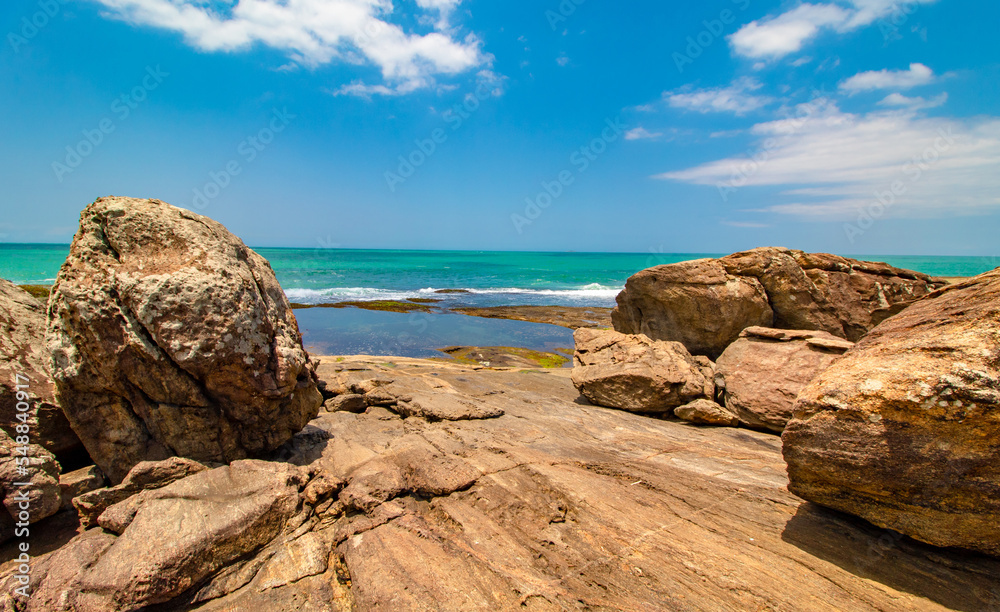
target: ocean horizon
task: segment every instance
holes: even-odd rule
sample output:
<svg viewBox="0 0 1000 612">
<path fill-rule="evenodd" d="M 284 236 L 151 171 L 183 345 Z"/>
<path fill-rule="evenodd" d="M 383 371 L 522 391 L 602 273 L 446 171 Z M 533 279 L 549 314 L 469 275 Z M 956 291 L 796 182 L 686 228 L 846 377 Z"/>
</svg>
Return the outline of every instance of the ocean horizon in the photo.
<svg viewBox="0 0 1000 612">
<path fill-rule="evenodd" d="M 436 299 L 442 307 L 470 306 L 479 307 L 512 305 L 613 306 L 628 277 L 645 268 L 707 257 L 719 257 L 729 253 L 634 253 L 343 249 L 259 247 L 253 249 L 269 261 L 290 302 L 310 305 L 346 301 Z M 69 244 L 26 244 L 0 243 L 0 276 L 17 284 L 52 284 L 69 250 Z M 940 277 L 964 277 L 977 275 L 1000 266 L 1000 257 L 978 256 L 891 256 L 844 254 L 850 258 L 884 262 L 894 266 Z"/>
</svg>

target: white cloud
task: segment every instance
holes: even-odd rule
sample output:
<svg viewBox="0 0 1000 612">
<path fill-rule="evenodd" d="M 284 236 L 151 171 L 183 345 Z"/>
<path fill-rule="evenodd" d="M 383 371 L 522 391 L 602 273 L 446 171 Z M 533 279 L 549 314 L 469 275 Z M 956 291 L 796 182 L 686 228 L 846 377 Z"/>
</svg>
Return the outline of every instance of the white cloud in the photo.
<svg viewBox="0 0 1000 612">
<path fill-rule="evenodd" d="M 450 27 L 450 17 L 455 8 L 460 4 L 462 0 L 415 0 L 418 6 L 426 10 L 435 10 L 439 13 L 436 25 L 439 29 L 446 29 Z"/>
<path fill-rule="evenodd" d="M 908 70 L 894 71 L 890 70 L 870 71 L 857 74 L 842 82 L 839 87 L 841 90 L 853 93 L 864 91 L 871 91 L 881 89 L 907 89 L 931 83 L 934 79 L 933 71 L 925 65 L 918 63 L 911 63 Z"/>
<path fill-rule="evenodd" d="M 703 113 L 714 112 L 729 112 L 741 115 L 748 113 L 763 107 L 772 102 L 771 98 L 750 93 L 761 88 L 761 84 L 756 80 L 749 78 L 741 78 L 726 87 L 705 89 L 698 90 L 687 87 L 664 93 L 664 98 L 669 106 Z"/>
<path fill-rule="evenodd" d="M 400 26 L 386 21 L 393 9 L 391 0 L 234 0 L 223 10 L 207 6 L 201 0 L 95 0 L 109 9 L 107 15 L 138 25 L 151 26 L 181 33 L 190 45 L 202 51 L 237 51 L 259 43 L 284 52 L 296 63 L 312 67 L 338 60 L 353 63 L 372 63 L 381 70 L 385 85 L 351 84 L 361 93 L 404 93 L 435 85 L 435 76 L 459 74 L 490 63 L 492 58 L 482 52 L 480 42 L 473 34 L 460 39 L 448 29 L 448 17 L 461 0 L 417 0 L 417 6 L 426 12 L 418 17 L 436 18 L 436 31 L 424 34 L 407 33 Z"/>
<path fill-rule="evenodd" d="M 910 97 L 897 93 L 893 93 L 877 103 L 881 106 L 896 107 L 915 109 L 926 109 L 939 107 L 946 103 L 948 99 L 948 95 L 946 92 L 932 98 L 926 99 L 922 97 Z"/>
<path fill-rule="evenodd" d="M 570 62 L 570 58 L 564 55 L 560 55 L 556 60 L 557 64 L 562 67 L 563 67 L 567 66 Z"/>
<path fill-rule="evenodd" d="M 824 29 L 843 33 L 868 25 L 901 9 L 899 0 L 847 0 L 848 7 L 832 3 L 803 3 L 785 13 L 750 22 L 728 37 L 731 46 L 738 55 L 755 59 L 775 59 L 800 51 L 804 44 L 815 37 Z M 936 0 L 908 0 L 907 4 L 931 3 Z"/>
<path fill-rule="evenodd" d="M 765 211 L 811 217 L 850 218 L 876 201 L 876 193 L 886 193 L 895 183 L 903 188 L 888 212 L 893 215 L 933 217 L 1000 209 L 1000 118 L 990 117 L 964 121 L 921 116 L 909 109 L 856 115 L 843 112 L 829 101 L 817 101 L 799 108 L 799 116 L 755 125 L 752 131 L 761 138 L 755 161 L 744 156 L 722 159 L 691 168 L 665 173 L 655 178 L 712 186 L 721 189 L 761 186 L 783 186 L 789 189 L 780 195 L 787 201 L 774 203 Z"/>
<path fill-rule="evenodd" d="M 662 132 L 653 133 L 642 127 L 639 127 L 629 130 L 625 134 L 625 139 L 630 141 L 646 139 L 654 139 L 663 136 Z"/>
<path fill-rule="evenodd" d="M 728 38 L 737 54 L 753 58 L 775 58 L 799 51 L 806 40 L 815 36 L 821 28 L 844 23 L 851 17 L 849 12 L 835 5 L 829 4 L 802 4 L 794 9 L 780 15 L 749 23 Z"/>
</svg>

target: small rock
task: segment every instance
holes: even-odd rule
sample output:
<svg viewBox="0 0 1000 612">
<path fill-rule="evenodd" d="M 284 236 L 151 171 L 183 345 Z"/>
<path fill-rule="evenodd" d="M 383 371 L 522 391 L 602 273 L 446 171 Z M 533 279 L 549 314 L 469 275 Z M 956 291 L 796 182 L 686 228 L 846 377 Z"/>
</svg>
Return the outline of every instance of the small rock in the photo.
<svg viewBox="0 0 1000 612">
<path fill-rule="evenodd" d="M 4 516 L 0 516 L 0 540 L 12 537 L 14 523 L 21 520 L 21 514 L 24 510 L 22 503 L 26 502 L 29 523 L 34 523 L 56 513 L 60 508 L 61 500 L 59 482 L 59 473 L 61 469 L 53 454 L 36 444 L 20 445 L 0 429 L 0 498 L 5 508 Z"/>
<path fill-rule="evenodd" d="M 307 533 L 283 547 L 268 561 L 257 575 L 255 587 L 261 591 L 278 587 L 300 580 L 306 577 L 323 573 L 327 570 L 329 557 L 332 545 L 320 536 L 314 533 Z"/>
<path fill-rule="evenodd" d="M 342 394 L 327 400 L 324 405 L 326 412 L 341 412 L 362 413 L 368 408 L 368 403 L 364 395 L 356 394 Z"/>
<path fill-rule="evenodd" d="M 680 342 L 654 341 L 643 335 L 628 335 L 609 330 L 598 330 L 583 328 L 574 333 L 576 348 L 572 378 L 574 385 L 593 404 L 641 413 L 670 413 L 675 408 L 700 398 L 711 398 L 714 394 L 714 365 L 705 357 L 692 357 Z"/>
<path fill-rule="evenodd" d="M 713 401 L 706 399 L 700 399 L 675 409 L 674 414 L 679 418 L 693 423 L 734 427 L 738 425 L 739 420 L 733 412 Z"/>
<path fill-rule="evenodd" d="M 107 479 L 98 467 L 93 465 L 63 474 L 59 478 L 59 482 L 61 494 L 61 509 L 73 509 L 72 499 L 104 487 Z"/>
<path fill-rule="evenodd" d="M 398 400 L 397 396 L 382 387 L 376 387 L 364 394 L 363 398 L 366 404 L 366 405 L 377 406 L 393 406 L 397 404 Z"/>
<path fill-rule="evenodd" d="M 406 401 L 400 401 L 395 407 L 396 412 L 403 416 L 412 417 L 422 417 L 432 421 L 455 421 L 496 418 L 505 415 L 504 409 L 481 402 L 476 402 L 456 394 L 441 392 L 421 391 L 409 394 Z"/>
</svg>

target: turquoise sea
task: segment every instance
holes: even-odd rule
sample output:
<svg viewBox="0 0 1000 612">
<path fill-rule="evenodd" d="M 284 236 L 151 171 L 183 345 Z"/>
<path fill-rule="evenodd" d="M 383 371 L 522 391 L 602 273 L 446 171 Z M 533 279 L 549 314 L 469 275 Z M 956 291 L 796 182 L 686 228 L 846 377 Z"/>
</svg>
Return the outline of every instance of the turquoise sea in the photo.
<svg viewBox="0 0 1000 612">
<path fill-rule="evenodd" d="M 705 257 L 719 257 L 720 253 L 563 253 L 359 250 L 256 248 L 257 252 L 269 260 L 290 299 L 295 302 L 314 303 L 348 300 L 398 299 L 430 296 L 439 289 L 464 289 L 472 292 L 455 299 L 474 304 L 512 304 L 611 305 L 629 276 L 647 267 Z M 20 284 L 50 284 L 68 252 L 68 245 L 0 243 L 0 276 Z M 878 261 L 936 276 L 972 276 L 1000 266 L 1000 257 L 850 256 Z"/>
<path fill-rule="evenodd" d="M 724 254 L 467 252 L 257 248 L 257 252 L 269 260 L 290 301 L 309 304 L 343 301 L 425 298 L 442 300 L 438 306 L 552 305 L 611 306 L 629 276 L 646 267 Z M 452 314 L 404 314 L 327 308 L 296 311 L 307 345 L 315 351 L 330 354 L 368 353 L 377 355 L 434 356 L 436 348 L 450 345 L 519 346 L 543 350 L 573 346 L 570 330 L 547 325 L 475 318 Z M 19 284 L 52 284 L 68 252 L 68 245 L 0 244 L 0 276 Z M 939 276 L 973 276 L 1000 266 L 998 257 L 853 256 Z M 437 293 L 443 289 L 462 289 L 463 293 Z"/>
</svg>

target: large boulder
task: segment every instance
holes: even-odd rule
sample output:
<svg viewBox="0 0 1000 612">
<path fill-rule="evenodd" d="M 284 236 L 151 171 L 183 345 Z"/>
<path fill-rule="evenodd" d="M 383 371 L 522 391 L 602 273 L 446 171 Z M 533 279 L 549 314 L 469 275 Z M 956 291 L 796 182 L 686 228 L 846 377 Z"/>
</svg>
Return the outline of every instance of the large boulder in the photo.
<svg viewBox="0 0 1000 612">
<path fill-rule="evenodd" d="M 696 260 L 646 269 L 629 278 L 612 313 L 613 328 L 622 333 L 644 333 L 653 339 L 680 341 L 693 353 L 716 358 L 746 327 L 755 326 L 824 331 L 855 342 L 875 325 L 943 284 L 925 275 L 875 262 L 865 262 L 827 254 L 812 254 L 782 248 L 766 247 L 738 253 L 716 260 Z"/>
<path fill-rule="evenodd" d="M 714 395 L 714 365 L 706 357 L 692 357 L 680 342 L 654 341 L 643 335 L 628 335 L 609 330 L 580 328 L 574 334 L 576 348 L 572 381 L 581 394 L 594 404 L 640 413 L 670 413 L 676 408 L 700 398 L 708 399 Z"/>
<path fill-rule="evenodd" d="M 175 455 L 202 461 L 228 462 L 269 452 L 283 444 L 315 417 L 322 402 L 311 361 L 302 346 L 297 323 L 269 264 L 216 221 L 154 200 L 111 197 L 98 199 L 83 211 L 78 232 L 51 294 L 48 337 L 58 398 L 72 426 L 99 467 L 115 482 L 119 482 L 131 467 L 144 460 L 159 460 Z"/>
<path fill-rule="evenodd" d="M 0 278 L 0 428 L 14 437 L 16 424 L 29 424 L 31 441 L 58 455 L 80 450 L 81 444 L 55 399 L 55 390 L 50 371 L 50 356 L 45 346 L 46 318 L 45 305 L 9 281 Z M 24 417 L 18 418 L 18 390 L 26 394 L 30 407 Z"/>
<path fill-rule="evenodd" d="M 718 359 L 715 379 L 717 391 L 726 407 L 736 414 L 741 425 L 781 433 L 792 416 L 797 395 L 809 382 L 853 346 L 851 342 L 820 331 L 786 330 L 753 327 L 743 330 L 739 339 L 728 347 Z"/>
<path fill-rule="evenodd" d="M 749 326 L 771 326 L 773 313 L 763 286 L 755 278 L 746 278 L 729 274 L 718 260 L 703 259 L 645 269 L 629 278 L 624 289 L 617 297 L 617 306 L 612 312 L 613 329 L 624 334 L 643 334 L 654 340 L 676 341 L 682 343 L 690 352 L 715 358 Z"/>
<path fill-rule="evenodd" d="M 799 395 L 794 417 L 782 436 L 792 492 L 808 500 L 852 514 L 933 545 L 962 547 L 1000 556 L 1000 396 L 1000 269 L 939 291 L 879 325 L 842 358 L 811 382 Z"/>
</svg>

